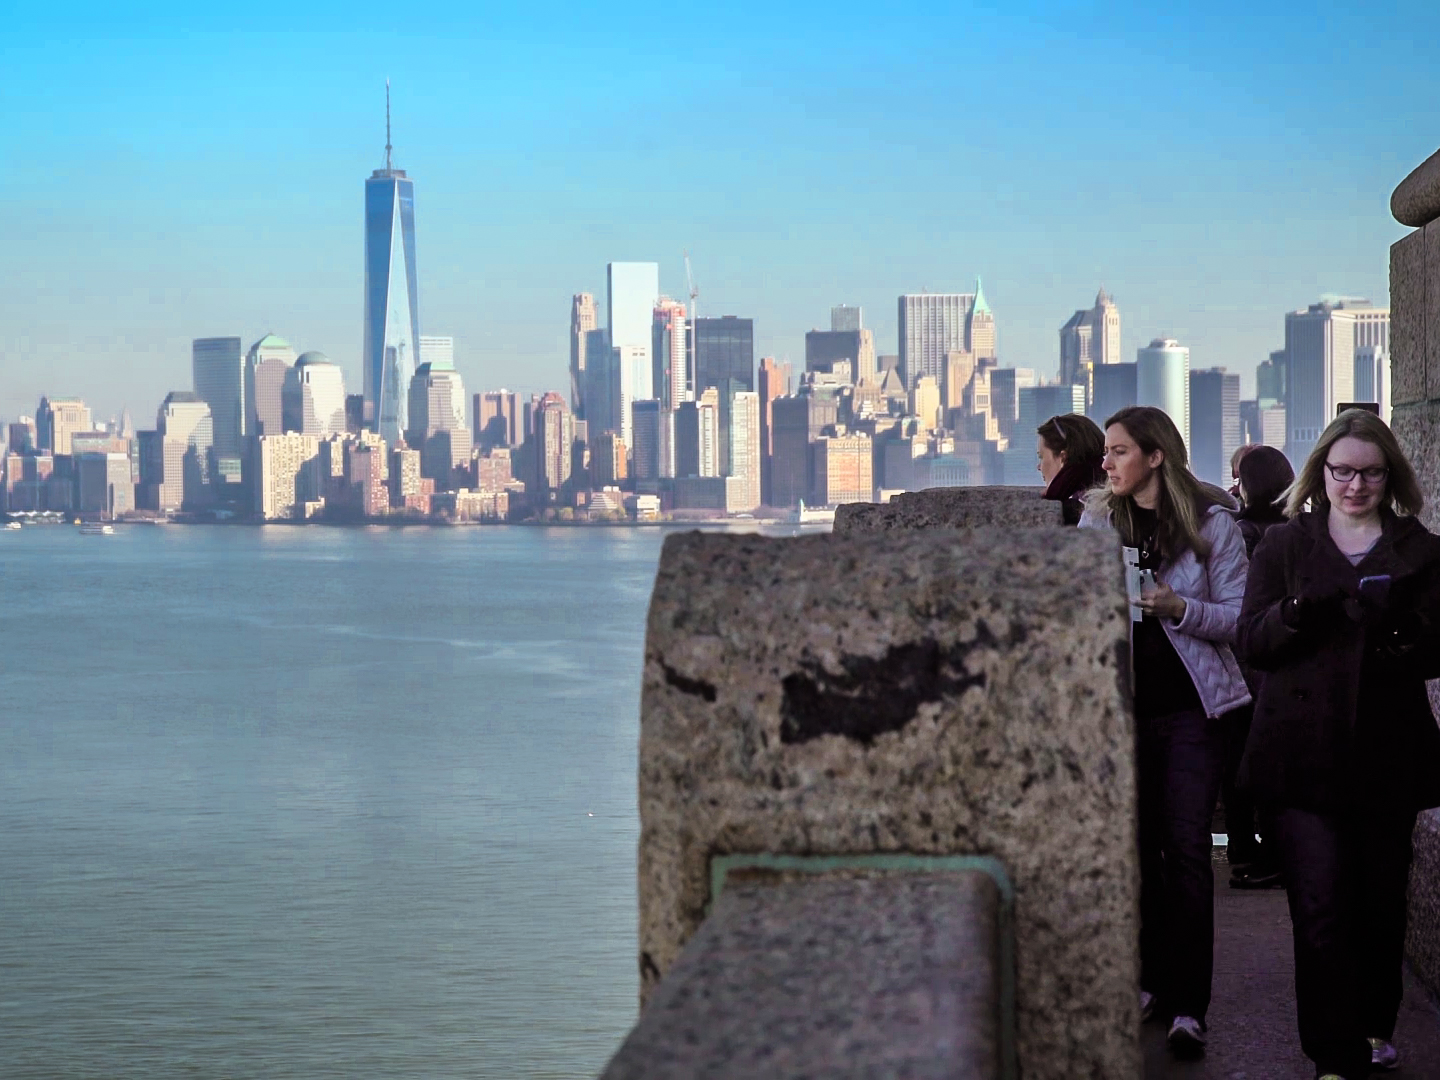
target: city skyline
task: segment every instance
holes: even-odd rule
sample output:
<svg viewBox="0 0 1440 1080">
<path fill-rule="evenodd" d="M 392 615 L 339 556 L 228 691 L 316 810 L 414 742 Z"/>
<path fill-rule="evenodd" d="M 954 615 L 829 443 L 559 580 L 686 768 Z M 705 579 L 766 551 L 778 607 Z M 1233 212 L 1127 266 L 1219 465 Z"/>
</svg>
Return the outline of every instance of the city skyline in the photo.
<svg viewBox="0 0 1440 1080">
<path fill-rule="evenodd" d="M 756 320 L 755 353 L 801 364 L 806 331 L 824 328 L 833 305 L 867 307 L 879 352 L 894 349 L 893 298 L 906 292 L 965 292 L 979 274 L 1001 319 L 1002 362 L 1053 374 L 1056 321 L 1103 285 L 1126 309 L 1122 356 L 1160 335 L 1189 342 L 1197 367 L 1225 366 L 1245 374 L 1279 344 L 1272 312 L 1301 308 L 1323 293 L 1359 293 L 1386 304 L 1384 248 L 1399 232 L 1384 210 L 1391 176 L 1429 151 L 1426 122 L 1409 104 L 1437 81 L 1406 42 L 1354 13 L 1320 14 L 1304 22 L 1118 11 L 1111 30 L 1094 32 L 1086 70 L 1100 54 L 1117 63 L 1086 102 L 1061 102 L 1045 89 L 1067 78 L 1059 12 L 1045 7 L 1025 17 L 967 13 L 966 32 L 994 48 L 975 52 L 983 74 L 1044 60 L 1037 87 L 996 92 L 983 79 L 944 74 L 937 50 L 903 66 L 898 47 L 916 15 L 887 15 L 886 32 L 865 45 L 831 19 L 771 86 L 799 93 L 813 122 L 756 90 L 742 92 L 718 42 L 697 39 L 681 58 L 646 57 L 631 83 L 606 80 L 578 114 L 559 105 L 577 76 L 540 85 L 582 43 L 631 55 L 624 29 L 642 16 L 623 11 L 607 29 L 582 18 L 556 43 L 523 14 L 502 24 L 513 48 L 484 76 L 461 75 L 460 49 L 482 32 L 474 21 L 422 11 L 405 33 L 437 35 L 442 24 L 454 37 L 395 71 L 394 51 L 367 40 L 342 59 L 323 49 L 283 83 L 238 91 L 197 67 L 161 14 L 137 28 L 132 63 L 148 70 L 101 96 L 96 81 L 115 74 L 99 37 L 72 43 L 46 81 L 64 83 L 44 114 L 17 98 L 15 133 L 55 167 L 18 173 L 0 218 L 28 256 L 0 270 L 21 314 L 0 332 L 0 415 L 16 416 L 48 388 L 83 392 L 102 416 L 162 398 L 197 337 L 276 333 L 335 359 L 352 388 L 362 384 L 355 180 L 382 166 L 383 76 L 396 82 L 395 156 L 425 187 L 416 245 L 423 250 L 425 326 L 453 335 L 468 382 L 536 392 L 563 385 L 569 344 L 555 313 L 577 291 L 602 296 L 606 261 L 658 261 L 662 293 L 686 294 L 681 250 L 691 250 L 704 316 L 734 313 Z M 692 138 L 686 152 L 641 149 L 646 169 L 606 169 L 642 147 L 651 86 L 681 73 L 701 129 L 740 130 L 768 163 L 758 184 L 731 144 Z M 1342 76 L 1312 45 L 1343 35 L 1351 60 L 1386 49 L 1388 71 L 1417 91 L 1400 100 Z M 1148 47 L 1159 37 L 1183 36 L 1200 91 L 1136 92 L 1162 65 Z M 56 59 L 45 43 L 70 33 L 47 13 L 25 12 L 14 49 L 20 81 Z M 800 85 L 827 45 L 867 58 L 820 103 Z M 1061 131 L 1098 112 L 1120 131 L 1104 161 L 1068 150 Z M 978 116 L 958 145 L 941 146 L 925 128 L 947 104 Z M 752 65 L 790 44 L 784 25 L 758 16 Z M 837 136 L 856 165 L 845 182 L 812 182 Z M 901 110 L 902 91 L 919 77 L 940 77 L 934 106 Z M 1349 123 L 1352 154 L 1325 155 L 1315 136 Z M 1189 162 L 1183 176 L 1148 165 L 1160 142 Z M 220 110 L 219 125 L 186 122 L 194 109 Z M 484 101 L 485 138 L 475 139 L 474 113 Z M 254 147 L 263 136 L 267 167 L 254 167 Z M 567 144 L 568 159 L 532 143 Z"/>
</svg>

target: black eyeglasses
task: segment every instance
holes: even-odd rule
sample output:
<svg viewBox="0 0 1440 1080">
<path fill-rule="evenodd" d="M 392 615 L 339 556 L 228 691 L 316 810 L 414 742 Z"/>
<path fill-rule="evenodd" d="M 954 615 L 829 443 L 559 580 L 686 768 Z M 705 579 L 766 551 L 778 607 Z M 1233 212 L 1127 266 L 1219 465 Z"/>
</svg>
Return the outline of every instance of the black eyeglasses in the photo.
<svg viewBox="0 0 1440 1080">
<path fill-rule="evenodd" d="M 1335 481 L 1339 483 L 1350 483 L 1358 473 L 1366 485 L 1374 485 L 1383 481 L 1388 474 L 1388 468 L 1379 466 L 1357 469 L 1351 466 L 1343 464 L 1332 464 L 1327 461 L 1325 466 Z"/>
</svg>

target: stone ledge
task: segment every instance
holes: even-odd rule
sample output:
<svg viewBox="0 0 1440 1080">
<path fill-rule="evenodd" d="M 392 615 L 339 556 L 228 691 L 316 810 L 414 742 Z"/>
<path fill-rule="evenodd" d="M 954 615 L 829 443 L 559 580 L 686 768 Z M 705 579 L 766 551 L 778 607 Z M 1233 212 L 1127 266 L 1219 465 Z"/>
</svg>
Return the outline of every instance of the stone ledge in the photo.
<svg viewBox="0 0 1440 1080">
<path fill-rule="evenodd" d="M 883 532 L 898 529 L 959 528 L 987 525 L 1023 528 L 1063 525 L 1061 503 L 1042 499 L 1041 487 L 1001 486 L 978 486 L 957 488 L 938 488 L 895 495 L 888 504 L 844 504 L 837 509 L 833 531 L 838 534 Z"/>
<path fill-rule="evenodd" d="M 1392 214 L 1400 224 L 1418 228 L 1423 227 L 1440 218 L 1440 151 L 1437 151 L 1408 175 L 1394 190 L 1390 203 Z"/>
<path fill-rule="evenodd" d="M 1419 815 L 1413 836 L 1414 855 L 1409 886 L 1406 955 L 1417 977 L 1433 995 L 1440 997 L 1440 810 L 1427 810 Z"/>
<path fill-rule="evenodd" d="M 603 1080 L 666 1080 L 696 1077 L 834 1077 L 999 1078 L 1002 1074 L 1002 961 L 1001 894 L 990 874 L 968 871 L 869 877 L 833 877 L 766 884 L 731 884 L 651 999 L 639 1023 L 603 1074 Z"/>
<path fill-rule="evenodd" d="M 640 762 L 640 962 L 642 998 L 655 994 L 705 917 L 715 856 L 761 852 L 792 856 L 890 854 L 991 856 L 1005 866 L 1015 886 L 1017 1068 L 1028 1079 L 1138 1075 L 1138 915 L 1133 738 L 1128 689 L 1128 631 L 1118 541 L 1100 529 L 897 530 L 881 547 L 869 535 L 824 535 L 782 540 L 750 535 L 677 534 L 665 541 L 649 613 L 642 698 Z"/>
</svg>

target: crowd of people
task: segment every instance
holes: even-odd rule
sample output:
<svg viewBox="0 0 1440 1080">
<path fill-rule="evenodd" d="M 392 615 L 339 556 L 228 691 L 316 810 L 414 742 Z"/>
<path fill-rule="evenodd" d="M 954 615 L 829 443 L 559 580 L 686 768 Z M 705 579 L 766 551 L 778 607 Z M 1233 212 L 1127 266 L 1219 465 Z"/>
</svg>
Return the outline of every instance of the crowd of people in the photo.
<svg viewBox="0 0 1440 1080">
<path fill-rule="evenodd" d="M 1440 734 L 1424 682 L 1440 675 L 1440 540 L 1417 520 L 1423 500 L 1414 471 L 1387 425 L 1371 411 L 1346 410 L 1326 428 L 1296 477 L 1284 455 L 1270 447 L 1243 447 L 1234 457 L 1232 491 L 1199 482 L 1189 470 L 1184 440 L 1161 409 L 1130 406 L 1109 417 L 1103 430 L 1079 414 L 1052 417 L 1038 428 L 1038 466 L 1067 523 L 1118 532 L 1134 588 L 1131 638 L 1141 884 L 1141 1015 L 1168 1021 L 1168 1046 L 1180 1057 L 1204 1053 L 1212 982 L 1214 931 L 1213 818 L 1223 791 L 1233 888 L 1286 888 L 1294 936 L 1296 995 L 1300 1043 L 1322 1080 L 1352 1080 L 1400 1062 L 1393 1040 L 1400 1003 L 1411 836 L 1418 811 L 1440 805 Z"/>
</svg>

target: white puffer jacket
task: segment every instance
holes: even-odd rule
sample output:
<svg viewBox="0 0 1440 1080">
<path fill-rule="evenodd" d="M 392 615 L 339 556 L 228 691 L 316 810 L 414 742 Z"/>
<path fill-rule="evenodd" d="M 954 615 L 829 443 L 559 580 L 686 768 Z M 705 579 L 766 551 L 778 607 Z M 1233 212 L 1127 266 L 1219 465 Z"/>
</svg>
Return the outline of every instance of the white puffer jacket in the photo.
<svg viewBox="0 0 1440 1080">
<path fill-rule="evenodd" d="M 1179 623 L 1161 619 L 1162 627 L 1190 675 L 1208 717 L 1215 718 L 1250 703 L 1251 697 L 1231 647 L 1236 639 L 1237 623 L 1245 590 L 1248 564 L 1243 536 L 1230 513 L 1219 505 L 1208 508 L 1200 533 L 1211 544 L 1211 553 L 1203 564 L 1190 550 L 1163 564 L 1156 577 L 1186 601 L 1186 611 Z M 1079 527 L 1110 528 L 1109 516 L 1098 517 L 1087 507 L 1079 522 Z"/>
</svg>

